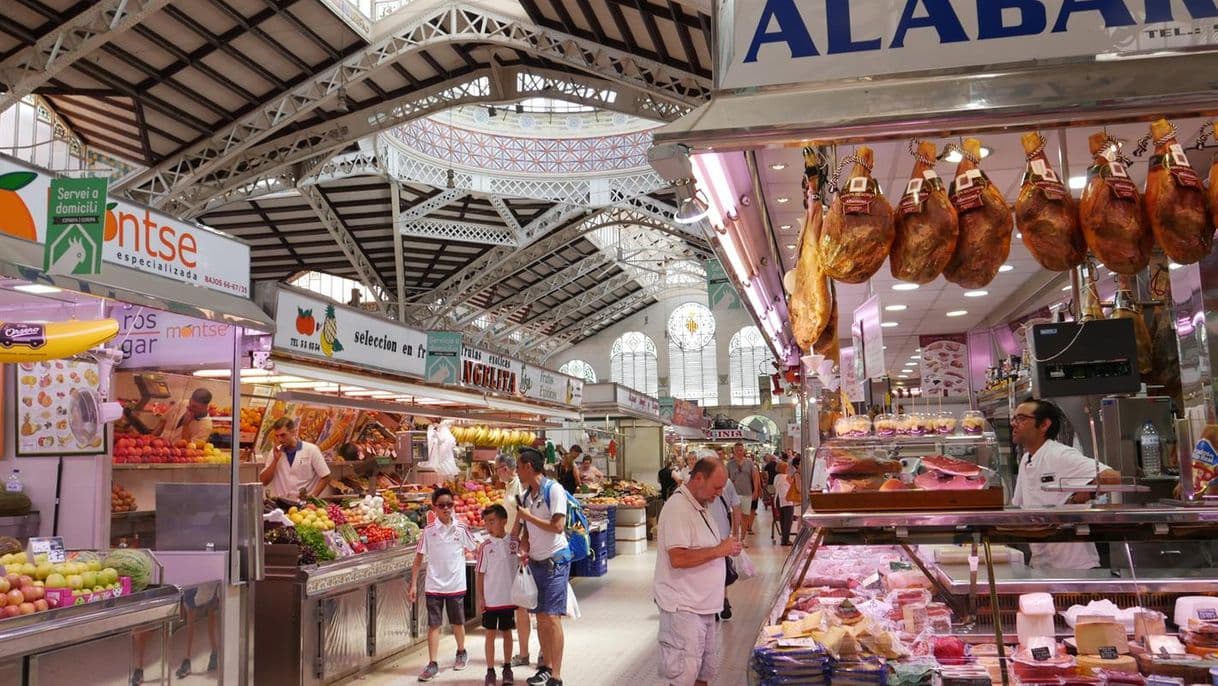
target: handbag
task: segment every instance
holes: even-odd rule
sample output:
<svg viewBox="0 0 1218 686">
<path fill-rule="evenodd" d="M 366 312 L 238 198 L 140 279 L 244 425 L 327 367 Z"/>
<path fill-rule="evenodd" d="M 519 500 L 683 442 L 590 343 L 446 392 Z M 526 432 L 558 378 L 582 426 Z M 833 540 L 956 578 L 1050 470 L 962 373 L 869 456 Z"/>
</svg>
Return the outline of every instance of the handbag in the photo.
<svg viewBox="0 0 1218 686">
<path fill-rule="evenodd" d="M 738 580 L 739 576 L 735 568 L 735 566 L 731 557 L 725 557 L 725 585 L 730 586 Z M 727 504 L 722 495 L 718 498 L 728 512 L 730 518 L 730 508 L 727 507 Z M 703 515 L 704 523 L 715 533 L 708 520 Z"/>
</svg>

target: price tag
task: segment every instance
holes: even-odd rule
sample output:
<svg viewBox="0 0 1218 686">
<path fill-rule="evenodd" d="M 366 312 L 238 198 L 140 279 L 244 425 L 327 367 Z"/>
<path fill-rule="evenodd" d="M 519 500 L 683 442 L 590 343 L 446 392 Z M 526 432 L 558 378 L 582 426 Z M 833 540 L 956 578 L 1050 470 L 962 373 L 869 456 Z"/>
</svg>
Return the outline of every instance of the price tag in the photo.
<svg viewBox="0 0 1218 686">
<path fill-rule="evenodd" d="M 878 584 L 880 581 L 880 575 L 878 572 L 865 578 L 862 582 L 862 587 L 866 588 Z"/>
<path fill-rule="evenodd" d="M 1119 654 L 1117 648 L 1114 646 L 1104 646 L 1099 649 L 1100 658 L 1106 660 L 1114 660 L 1118 658 Z"/>
<path fill-rule="evenodd" d="M 1197 610 L 1197 619 L 1204 621 L 1218 621 L 1218 610 L 1211 608 L 1202 608 Z"/>
<path fill-rule="evenodd" d="M 31 561 L 35 560 L 37 555 L 41 555 L 46 554 L 48 563 L 55 564 L 66 562 L 66 551 L 62 537 L 36 537 L 29 539 L 28 552 Z"/>
<path fill-rule="evenodd" d="M 1047 647 L 1037 647 L 1032 649 L 1031 653 L 1033 658 L 1037 661 L 1048 661 L 1051 657 L 1051 650 Z"/>
<path fill-rule="evenodd" d="M 816 648 L 817 646 L 815 639 L 808 637 L 799 637 L 797 638 L 782 638 L 778 640 L 777 645 L 781 648 Z"/>
</svg>

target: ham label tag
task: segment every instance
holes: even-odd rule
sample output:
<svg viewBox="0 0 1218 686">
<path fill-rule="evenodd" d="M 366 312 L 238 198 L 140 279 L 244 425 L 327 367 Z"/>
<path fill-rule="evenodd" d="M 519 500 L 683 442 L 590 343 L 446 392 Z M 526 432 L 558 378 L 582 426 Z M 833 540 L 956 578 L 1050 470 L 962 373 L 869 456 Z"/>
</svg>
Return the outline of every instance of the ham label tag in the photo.
<svg viewBox="0 0 1218 686">
<path fill-rule="evenodd" d="M 876 195 L 871 190 L 871 178 L 864 176 L 851 178 L 846 192 L 841 195 L 841 199 L 843 206 L 843 212 L 848 215 L 869 214 Z"/>
<path fill-rule="evenodd" d="M 1108 187 L 1114 198 L 1124 200 L 1133 200 L 1137 198 L 1137 187 L 1129 177 L 1124 165 L 1119 162 L 1112 162 L 1105 166 L 1108 173 L 1101 173 L 1105 176 Z"/>
<path fill-rule="evenodd" d="M 1049 168 L 1044 159 L 1038 158 L 1030 161 L 1027 173 L 1027 180 L 1033 183 L 1035 187 L 1043 193 L 1049 201 L 1061 201 L 1069 198 L 1069 193 L 1053 170 Z"/>
<path fill-rule="evenodd" d="M 1104 646 L 1099 648 L 1099 654 L 1102 660 L 1116 660 L 1119 655 L 1117 648 L 1114 646 Z"/>
<path fill-rule="evenodd" d="M 984 207 L 983 194 L 986 184 L 986 180 L 980 169 L 972 169 L 957 176 L 955 182 L 951 196 L 951 200 L 959 212 L 964 212 Z"/>
<path fill-rule="evenodd" d="M 1201 189 L 1202 185 L 1198 175 L 1189 162 L 1181 146 L 1177 143 L 1169 146 L 1169 151 L 1164 160 L 1165 163 L 1178 186 L 1182 188 Z"/>
<path fill-rule="evenodd" d="M 1201 608 L 1197 610 L 1197 618 L 1202 621 L 1214 621 L 1218 620 L 1218 610 L 1211 608 Z"/>
</svg>

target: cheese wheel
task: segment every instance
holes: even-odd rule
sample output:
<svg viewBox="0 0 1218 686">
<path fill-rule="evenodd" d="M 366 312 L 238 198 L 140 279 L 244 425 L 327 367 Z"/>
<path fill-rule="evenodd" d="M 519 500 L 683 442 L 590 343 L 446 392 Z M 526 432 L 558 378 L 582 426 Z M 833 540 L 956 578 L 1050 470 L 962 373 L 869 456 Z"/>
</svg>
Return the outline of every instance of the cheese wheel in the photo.
<svg viewBox="0 0 1218 686">
<path fill-rule="evenodd" d="M 1024 594 L 1019 597 L 1019 611 L 1027 615 L 1052 615 L 1056 612 L 1052 596 L 1049 593 L 1039 592 Z"/>
<path fill-rule="evenodd" d="M 1114 659 L 1105 659 L 1095 655 L 1078 655 L 1077 660 L 1077 665 L 1080 675 L 1091 676 L 1090 669 L 1105 669 L 1115 671 L 1134 673 L 1138 672 L 1137 662 L 1132 655 L 1120 655 Z"/>
</svg>

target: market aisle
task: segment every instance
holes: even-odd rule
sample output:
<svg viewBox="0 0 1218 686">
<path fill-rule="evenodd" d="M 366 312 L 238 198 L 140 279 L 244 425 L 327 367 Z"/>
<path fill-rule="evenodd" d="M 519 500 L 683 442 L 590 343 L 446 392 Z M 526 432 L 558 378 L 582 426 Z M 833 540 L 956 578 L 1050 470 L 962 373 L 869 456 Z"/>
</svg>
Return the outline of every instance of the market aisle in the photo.
<svg viewBox="0 0 1218 686">
<path fill-rule="evenodd" d="M 647 553 L 635 556 L 620 556 L 610 560 L 608 576 L 597 578 L 579 578 L 572 580 L 583 617 L 566 623 L 566 653 L 564 681 L 568 686 L 655 685 L 658 650 L 655 635 L 659 615 L 649 597 L 655 560 L 654 544 Z M 758 577 L 735 585 L 730 592 L 735 617 L 723 628 L 723 665 L 716 685 L 737 686 L 746 682 L 744 673 L 762 618 L 774 596 L 782 564 L 791 549 L 773 545 L 769 538 L 769 516 L 757 520 L 749 551 L 758 569 Z M 451 671 L 455 642 L 451 635 L 442 638 L 440 650 L 441 675 L 429 683 L 482 686 L 485 672 L 483 661 L 483 636 L 481 630 L 471 633 L 466 645 L 471 655 L 470 667 L 464 672 Z M 345 682 L 362 686 L 398 686 L 413 682 L 426 663 L 426 647 L 382 665 L 375 673 Z M 534 671 L 521 668 L 516 673 L 518 685 Z M 536 658 L 536 633 L 531 653 Z"/>
</svg>

